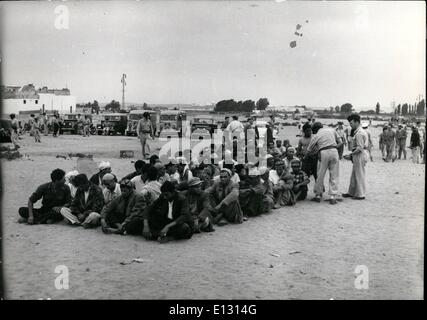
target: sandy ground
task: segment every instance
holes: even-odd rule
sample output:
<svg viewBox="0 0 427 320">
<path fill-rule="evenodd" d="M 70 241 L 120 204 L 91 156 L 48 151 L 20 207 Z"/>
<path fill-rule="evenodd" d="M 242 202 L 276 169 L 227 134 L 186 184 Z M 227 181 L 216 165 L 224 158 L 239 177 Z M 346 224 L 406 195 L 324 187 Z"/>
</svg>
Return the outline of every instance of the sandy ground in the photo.
<svg viewBox="0 0 427 320">
<path fill-rule="evenodd" d="M 99 230 L 87 230 L 71 227 L 64 224 L 27 226 L 17 223 L 17 207 L 25 205 L 30 194 L 40 184 L 48 181 L 51 170 L 58 167 L 68 171 L 76 167 L 91 172 L 90 164 L 55 157 L 59 153 L 70 152 L 93 153 L 95 162 L 110 159 L 114 172 L 120 177 L 134 170 L 130 159 L 119 159 L 119 149 L 135 150 L 140 156 L 140 147 L 135 137 L 92 137 L 62 136 L 56 139 L 42 136 L 42 144 L 35 145 L 31 137 L 25 137 L 21 152 L 30 156 L 20 160 L 2 161 L 2 173 L 4 192 L 2 204 L 3 226 L 4 269 L 6 282 L 6 298 L 11 299 L 176 299 L 391 299 L 423 299 L 423 269 L 425 166 L 413 164 L 410 160 L 385 163 L 381 160 L 376 137 L 373 162 L 367 165 L 368 196 L 366 201 L 345 200 L 334 207 L 326 202 L 319 204 L 307 201 L 247 221 L 242 224 L 217 227 L 214 233 L 194 235 L 191 240 L 159 244 L 134 236 L 105 235 Z M 69 268 L 69 290 L 55 289 L 55 268 L 60 264 Z M 354 268 L 359 265 L 366 265 L 369 271 L 369 290 L 356 289 L 354 283 L 357 275 Z M 351 171 L 351 162 L 343 160 L 340 164 L 340 190 L 346 193 Z M 296 143 L 296 128 L 288 127 L 279 135 L 291 137 L 291 142 Z M 144 263 L 119 264 L 140 257 Z M 380 129 L 372 128 L 373 136 L 377 137 Z"/>
</svg>

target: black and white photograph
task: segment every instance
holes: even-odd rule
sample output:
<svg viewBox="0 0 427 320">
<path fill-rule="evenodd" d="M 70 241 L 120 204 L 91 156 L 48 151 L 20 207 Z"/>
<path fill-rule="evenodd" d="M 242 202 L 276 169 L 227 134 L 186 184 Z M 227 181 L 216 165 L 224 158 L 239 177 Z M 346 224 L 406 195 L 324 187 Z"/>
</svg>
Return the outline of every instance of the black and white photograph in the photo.
<svg viewBox="0 0 427 320">
<path fill-rule="evenodd" d="M 0 298 L 6 300 L 189 300 L 226 300 L 230 303 L 209 308 L 183 307 L 178 304 L 166 311 L 169 315 L 209 316 L 239 314 L 255 317 L 258 303 L 267 300 L 424 300 L 424 258 L 426 122 L 426 3 L 422 1 L 296 1 L 276 0 L 254 1 L 66 1 L 6 1 L 0 3 L 0 189 L 1 229 Z M 247 300 L 246 304 L 232 305 L 232 300 Z"/>
</svg>

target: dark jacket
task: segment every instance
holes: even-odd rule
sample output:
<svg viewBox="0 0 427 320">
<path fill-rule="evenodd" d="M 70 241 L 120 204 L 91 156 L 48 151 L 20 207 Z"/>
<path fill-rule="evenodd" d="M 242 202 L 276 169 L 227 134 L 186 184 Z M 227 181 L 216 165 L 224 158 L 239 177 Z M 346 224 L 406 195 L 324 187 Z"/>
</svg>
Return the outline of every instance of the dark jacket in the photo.
<svg viewBox="0 0 427 320">
<path fill-rule="evenodd" d="M 133 172 L 123 177 L 120 181 L 127 180 L 125 179 L 130 180 L 135 177 L 139 175 L 141 175 L 141 173 L 139 173 L 136 171 Z"/>
<path fill-rule="evenodd" d="M 168 224 L 174 221 L 178 224 L 187 223 L 192 229 L 194 223 L 191 215 L 189 209 L 188 202 L 184 195 L 180 194 L 176 192 L 173 202 L 172 211 L 172 220 L 168 218 L 169 205 L 167 198 L 163 194 L 149 206 L 145 209 L 142 215 L 143 218 L 148 220 L 150 228 L 156 231 L 159 231 Z"/>
<path fill-rule="evenodd" d="M 410 148 L 414 148 L 419 147 L 421 146 L 420 141 L 420 135 L 418 131 L 413 131 L 411 135 L 410 142 Z"/>
<path fill-rule="evenodd" d="M 121 195 L 113 200 L 103 208 L 101 216 L 108 223 L 127 223 L 137 216 L 142 214 L 143 211 L 146 207 L 146 203 L 144 197 L 140 194 L 134 192 L 126 199 Z"/>
<path fill-rule="evenodd" d="M 101 213 L 104 203 L 104 197 L 101 188 L 93 184 L 91 184 L 89 188 L 89 193 L 88 198 L 86 203 L 85 198 L 85 194 L 84 190 L 80 187 L 77 189 L 76 194 L 71 204 L 70 210 L 74 215 L 83 214 L 87 217 L 91 212 Z"/>
<path fill-rule="evenodd" d="M 55 188 L 53 182 L 51 182 L 40 185 L 34 193 L 30 196 L 30 200 L 34 205 L 38 200 L 42 199 L 42 208 L 45 210 L 49 210 L 55 207 L 59 206 L 61 207 L 65 206 L 69 206 L 71 202 L 71 193 L 69 187 L 65 184 L 59 187 Z"/>
<path fill-rule="evenodd" d="M 199 215 L 205 208 L 209 211 L 213 210 L 212 209 L 211 202 L 208 194 L 204 191 L 197 195 L 189 192 L 188 190 L 181 192 L 181 194 L 187 199 L 189 207 L 190 214 L 195 217 Z"/>
<path fill-rule="evenodd" d="M 228 185 L 224 186 L 222 185 L 221 181 L 216 181 L 213 185 L 205 190 L 205 192 L 212 196 L 215 201 L 217 205 L 222 202 L 223 204 L 228 205 L 233 202 L 238 201 L 239 197 L 239 185 L 234 183 L 231 180 Z"/>
</svg>

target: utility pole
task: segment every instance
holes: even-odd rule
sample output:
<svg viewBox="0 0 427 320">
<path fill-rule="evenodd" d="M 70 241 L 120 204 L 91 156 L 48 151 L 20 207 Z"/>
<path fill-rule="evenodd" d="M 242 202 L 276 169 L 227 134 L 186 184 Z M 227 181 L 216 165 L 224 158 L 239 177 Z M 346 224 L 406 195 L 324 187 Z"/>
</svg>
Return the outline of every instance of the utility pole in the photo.
<svg viewBox="0 0 427 320">
<path fill-rule="evenodd" d="M 121 81 L 122 85 L 122 101 L 121 110 L 125 110 L 125 91 L 126 79 L 125 81 L 126 77 L 126 74 L 123 74 L 122 77 Z"/>
</svg>

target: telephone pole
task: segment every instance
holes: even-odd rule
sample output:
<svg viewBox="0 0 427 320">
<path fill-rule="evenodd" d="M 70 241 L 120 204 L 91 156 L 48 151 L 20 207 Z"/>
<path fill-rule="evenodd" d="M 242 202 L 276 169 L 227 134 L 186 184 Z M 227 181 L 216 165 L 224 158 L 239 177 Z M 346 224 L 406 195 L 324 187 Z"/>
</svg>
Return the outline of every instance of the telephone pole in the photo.
<svg viewBox="0 0 427 320">
<path fill-rule="evenodd" d="M 121 79 L 122 87 L 122 101 L 121 110 L 125 110 L 125 91 L 126 79 L 125 81 L 126 77 L 126 74 L 123 74 Z"/>
</svg>

